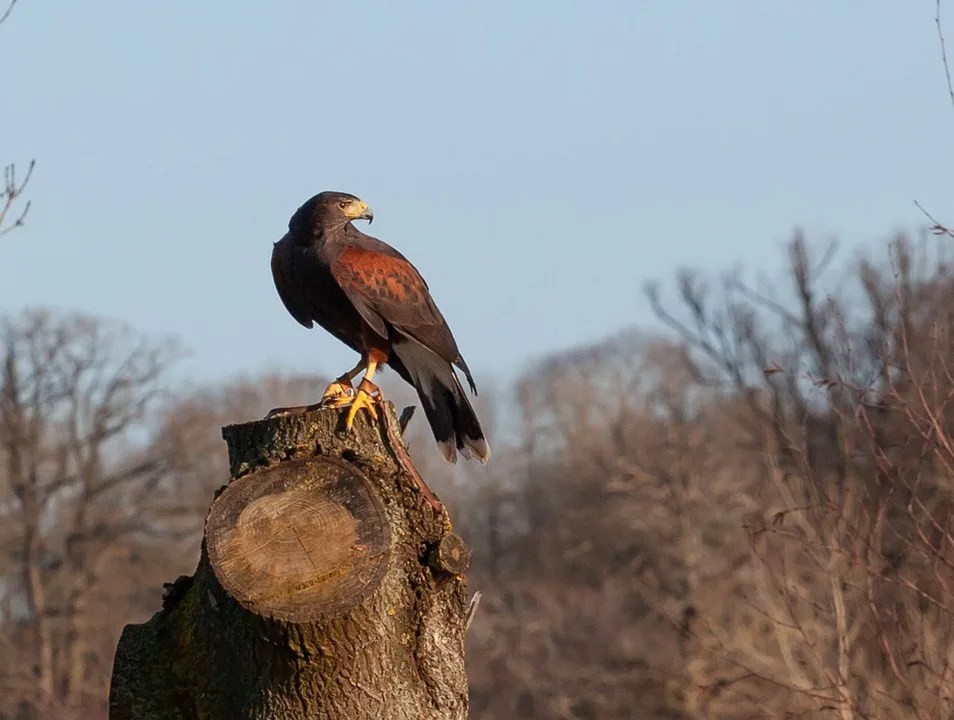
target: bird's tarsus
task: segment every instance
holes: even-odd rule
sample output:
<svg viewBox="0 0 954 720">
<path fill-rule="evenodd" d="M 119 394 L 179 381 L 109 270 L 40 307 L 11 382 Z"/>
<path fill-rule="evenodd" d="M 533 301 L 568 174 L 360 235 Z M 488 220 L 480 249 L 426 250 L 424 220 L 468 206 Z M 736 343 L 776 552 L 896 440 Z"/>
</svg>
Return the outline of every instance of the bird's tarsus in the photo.
<svg viewBox="0 0 954 720">
<path fill-rule="evenodd" d="M 350 430 L 355 416 L 362 407 L 368 410 L 374 420 L 379 419 L 374 405 L 380 402 L 382 398 L 378 387 L 364 378 L 356 391 L 350 383 L 350 379 L 346 376 L 342 376 L 328 386 L 319 402 L 309 405 L 272 408 L 263 419 L 292 415 L 327 408 L 338 409 L 350 406 L 346 421 L 347 430 Z"/>
</svg>

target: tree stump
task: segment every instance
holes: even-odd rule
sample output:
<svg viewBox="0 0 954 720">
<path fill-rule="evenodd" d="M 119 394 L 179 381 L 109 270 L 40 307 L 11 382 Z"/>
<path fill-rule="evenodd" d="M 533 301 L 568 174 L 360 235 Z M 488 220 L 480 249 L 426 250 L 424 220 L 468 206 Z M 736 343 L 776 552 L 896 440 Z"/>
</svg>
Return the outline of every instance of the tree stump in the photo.
<svg viewBox="0 0 954 720">
<path fill-rule="evenodd" d="M 145 623 L 126 625 L 116 651 L 110 694 L 110 720 L 192 719 L 331 720 L 456 720 L 468 717 L 468 697 L 463 655 L 467 608 L 465 578 L 468 554 L 460 539 L 453 535 L 446 511 L 436 512 L 419 491 L 389 438 L 396 436 L 361 412 L 351 432 L 343 432 L 343 411 L 322 410 L 222 428 L 229 452 L 232 481 L 218 492 L 207 516 L 201 555 L 196 573 L 167 585 L 162 610 Z M 384 403 L 385 422 L 398 427 L 392 404 Z"/>
</svg>

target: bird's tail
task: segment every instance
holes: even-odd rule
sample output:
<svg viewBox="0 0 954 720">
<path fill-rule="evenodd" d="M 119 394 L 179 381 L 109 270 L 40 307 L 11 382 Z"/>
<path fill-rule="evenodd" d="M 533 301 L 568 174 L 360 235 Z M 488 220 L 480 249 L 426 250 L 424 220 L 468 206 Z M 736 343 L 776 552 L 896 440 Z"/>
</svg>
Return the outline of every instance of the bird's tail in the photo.
<svg viewBox="0 0 954 720">
<path fill-rule="evenodd" d="M 393 349 L 410 376 L 417 391 L 427 419 L 444 459 L 450 463 L 455 463 L 458 450 L 466 459 L 474 456 L 484 464 L 490 458 L 490 448 L 476 415 L 452 366 L 440 357 L 412 339 L 394 344 Z"/>
</svg>

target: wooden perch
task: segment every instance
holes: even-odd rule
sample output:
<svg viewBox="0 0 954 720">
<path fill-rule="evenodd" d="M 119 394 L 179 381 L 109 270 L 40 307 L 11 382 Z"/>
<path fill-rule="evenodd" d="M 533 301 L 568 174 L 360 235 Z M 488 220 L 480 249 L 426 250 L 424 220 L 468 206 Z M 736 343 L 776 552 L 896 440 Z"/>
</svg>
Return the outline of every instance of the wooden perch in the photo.
<svg viewBox="0 0 954 720">
<path fill-rule="evenodd" d="M 362 412 L 350 434 L 342 431 L 343 412 L 322 410 L 222 428 L 229 452 L 232 481 L 217 493 L 207 516 L 201 557 L 195 574 L 166 585 L 162 609 L 148 623 L 125 626 L 116 653 L 110 693 L 110 720 L 148 720 L 198 718 L 205 720 L 299 720 L 318 718 L 333 720 L 435 720 L 467 718 L 468 698 L 463 653 L 468 604 L 464 577 L 469 555 L 461 540 L 453 535 L 446 511 L 436 512 L 419 490 L 388 430 L 399 426 L 392 404 L 385 403 L 386 423 L 374 424 Z"/>
</svg>

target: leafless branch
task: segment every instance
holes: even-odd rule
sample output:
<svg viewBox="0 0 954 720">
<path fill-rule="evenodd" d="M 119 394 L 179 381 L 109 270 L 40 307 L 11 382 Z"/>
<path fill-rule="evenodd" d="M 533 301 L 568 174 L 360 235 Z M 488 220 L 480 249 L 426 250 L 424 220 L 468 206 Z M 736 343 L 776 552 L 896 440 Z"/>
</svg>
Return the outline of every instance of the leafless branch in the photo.
<svg viewBox="0 0 954 720">
<path fill-rule="evenodd" d="M 942 65 L 944 70 L 947 88 L 952 106 L 954 109 L 954 84 L 952 80 L 949 63 L 946 51 L 946 45 L 945 38 L 941 22 L 941 0 L 936 0 L 935 9 L 935 22 L 938 40 L 941 52 Z M 915 205 L 921 212 L 932 224 L 930 229 L 933 234 L 938 235 L 943 235 L 954 238 L 954 233 L 943 224 L 938 221 L 929 213 L 924 209 L 918 201 L 915 201 Z"/>
<path fill-rule="evenodd" d="M 10 1 L 6 9 L 0 17 L 0 26 L 8 19 L 12 12 L 14 7 L 18 0 L 10 0 Z"/>
<path fill-rule="evenodd" d="M 952 105 L 954 108 L 954 86 L 952 82 L 946 50 L 945 39 L 941 23 L 941 0 L 936 0 L 935 22 L 942 56 L 942 61 L 945 73 L 948 90 Z"/>
<path fill-rule="evenodd" d="M 467 610 L 465 628 L 465 636 L 469 629 L 475 616 L 480 603 L 481 595 L 480 591 L 476 591 L 469 602 Z"/>
<path fill-rule="evenodd" d="M 23 225 L 32 202 L 27 201 L 17 217 L 8 225 L 4 226 L 7 216 L 15 203 L 22 195 L 32 175 L 35 165 L 35 159 L 29 165 L 25 176 L 21 181 L 17 181 L 15 165 L 11 164 L 6 167 L 4 173 L 5 178 L 4 187 L 0 194 L 0 233 L 0 237 Z"/>
<path fill-rule="evenodd" d="M 950 237 L 954 237 L 954 232 L 953 232 L 934 218 L 931 214 L 926 211 L 918 201 L 914 201 L 915 205 L 932 224 L 930 229 L 933 234 L 938 235 L 945 235 Z"/>
</svg>

